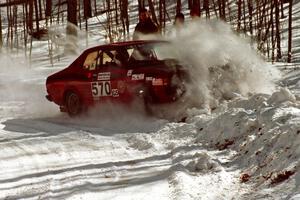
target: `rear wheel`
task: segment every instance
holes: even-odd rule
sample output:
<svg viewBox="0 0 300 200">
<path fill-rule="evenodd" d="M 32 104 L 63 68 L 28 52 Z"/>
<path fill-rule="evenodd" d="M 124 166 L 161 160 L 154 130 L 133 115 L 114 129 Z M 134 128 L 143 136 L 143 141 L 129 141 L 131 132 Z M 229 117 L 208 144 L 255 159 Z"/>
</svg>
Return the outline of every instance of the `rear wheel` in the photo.
<svg viewBox="0 0 300 200">
<path fill-rule="evenodd" d="M 74 92 L 68 92 L 66 95 L 65 101 L 66 109 L 70 117 L 71 116 L 78 116 L 82 111 L 82 106 L 80 98 L 78 94 Z"/>
</svg>

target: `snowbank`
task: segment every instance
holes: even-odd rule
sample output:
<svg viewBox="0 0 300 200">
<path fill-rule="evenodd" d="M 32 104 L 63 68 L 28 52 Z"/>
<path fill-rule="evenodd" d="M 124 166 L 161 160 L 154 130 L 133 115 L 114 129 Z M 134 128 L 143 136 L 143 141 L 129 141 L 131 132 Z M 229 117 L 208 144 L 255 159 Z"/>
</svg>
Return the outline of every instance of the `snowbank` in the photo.
<svg viewBox="0 0 300 200">
<path fill-rule="evenodd" d="M 295 96 L 287 88 L 282 88 L 271 95 L 261 94 L 252 95 L 249 99 L 242 98 L 238 98 L 221 106 L 224 106 L 212 112 L 213 117 L 209 116 L 209 120 L 203 115 L 190 116 L 188 122 L 194 124 L 198 130 L 197 142 L 204 144 L 209 148 L 224 150 L 229 149 L 235 152 L 229 165 L 242 169 L 241 181 L 247 182 L 248 180 L 258 188 L 271 190 L 283 181 L 294 182 L 298 182 L 300 174 L 299 169 L 300 165 L 299 161 L 300 153 L 300 104 L 296 100 Z M 300 191 L 299 185 L 291 183 L 291 186 L 279 192 L 284 197 Z M 263 194 L 264 190 L 257 192 Z M 246 180 L 242 176 L 248 176 Z M 276 195 L 272 197 L 279 198 Z M 272 195 L 269 190 L 268 194 Z"/>
</svg>

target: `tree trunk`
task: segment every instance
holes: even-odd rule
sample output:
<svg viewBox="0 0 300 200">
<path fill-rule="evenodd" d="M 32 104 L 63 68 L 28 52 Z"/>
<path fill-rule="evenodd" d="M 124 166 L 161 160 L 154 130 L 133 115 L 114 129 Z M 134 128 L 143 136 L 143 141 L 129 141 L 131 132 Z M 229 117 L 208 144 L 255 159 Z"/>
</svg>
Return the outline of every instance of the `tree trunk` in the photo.
<svg viewBox="0 0 300 200">
<path fill-rule="evenodd" d="M 83 4 L 84 2 L 84 18 L 87 19 L 91 17 L 92 17 L 91 0 L 84 0 Z"/>
<path fill-rule="evenodd" d="M 226 1 L 225 0 L 221 0 L 222 8 L 222 18 L 225 22 L 226 20 Z"/>
<path fill-rule="evenodd" d="M 242 0 L 238 0 L 237 5 L 238 3 L 238 17 L 237 28 L 238 33 L 239 32 L 241 28 L 241 22 L 242 8 Z"/>
<path fill-rule="evenodd" d="M 29 10 L 28 23 L 27 22 L 29 32 L 32 33 L 33 31 L 33 0 L 29 0 L 28 2 L 29 6 Z"/>
<path fill-rule="evenodd" d="M 34 0 L 35 12 L 35 17 L 36 27 L 36 31 L 39 32 L 39 10 L 38 12 L 39 8 L 38 10 L 38 4 L 37 0 Z"/>
<path fill-rule="evenodd" d="M 278 61 L 282 58 L 281 51 L 281 46 L 280 29 L 280 14 L 279 3 L 278 1 L 280 0 L 275 0 L 275 18 L 276 34 L 276 48 L 277 52 L 276 61 Z"/>
<path fill-rule="evenodd" d="M 248 0 L 248 5 L 249 19 L 249 30 L 251 35 L 253 35 L 253 26 L 252 22 L 253 18 L 253 4 L 252 0 Z"/>
<path fill-rule="evenodd" d="M 274 14 L 275 13 L 271 12 L 271 28 L 272 26 L 271 30 L 271 34 L 272 46 L 272 57 L 271 55 L 272 59 L 272 62 L 276 61 L 275 60 L 275 38 L 274 29 L 275 29 L 274 22 Z M 272 7 L 276 6 L 274 4 L 274 2 L 275 1 L 271 0 Z"/>
<path fill-rule="evenodd" d="M 52 0 L 46 0 L 46 9 L 45 14 L 47 17 L 51 16 L 52 10 Z"/>
<path fill-rule="evenodd" d="M 144 0 L 138 0 L 138 3 L 139 11 L 143 8 L 145 7 L 144 2 Z"/>
<path fill-rule="evenodd" d="M 284 0 L 280 0 L 281 10 L 281 17 L 282 19 L 285 18 L 284 14 L 284 10 L 283 6 Z"/>
<path fill-rule="evenodd" d="M 203 10 L 205 10 L 207 20 L 208 19 L 210 18 L 210 9 L 209 0 L 204 0 L 203 3 Z"/>
<path fill-rule="evenodd" d="M 2 31 L 2 21 L 1 8 L 0 11 L 0 51 L 3 45 Z"/>
<path fill-rule="evenodd" d="M 18 33 L 18 6 L 14 5 L 16 6 L 13 6 L 13 14 L 14 26 L 14 30 L 15 40 L 14 45 L 17 49 L 17 53 L 19 49 Z"/>
<path fill-rule="evenodd" d="M 23 18 L 23 22 L 22 20 L 23 24 L 23 32 L 25 52 L 25 57 L 27 54 L 27 24 L 26 26 L 27 18 L 27 13 L 26 8 L 27 4 L 25 2 L 22 6 Z"/>
<path fill-rule="evenodd" d="M 244 32 L 245 34 L 247 30 L 246 21 L 246 5 L 245 1 L 247 0 L 243 0 L 243 20 L 244 18 L 243 22 L 244 28 Z"/>
<path fill-rule="evenodd" d="M 97 16 L 98 11 L 97 6 L 97 0 L 94 0 L 94 12 Z"/>
<path fill-rule="evenodd" d="M 128 10 L 128 0 L 121 0 L 120 2 L 119 0 L 120 10 L 120 15 L 122 23 L 124 34 L 125 36 L 127 32 L 128 34 L 129 32 L 129 25 Z"/>
<path fill-rule="evenodd" d="M 193 7 L 193 0 L 188 0 L 188 8 L 191 10 Z"/>
<path fill-rule="evenodd" d="M 181 0 L 177 0 L 176 9 L 176 13 L 180 13 L 182 8 L 182 5 Z M 162 0 L 160 0 L 160 1 L 161 1 Z"/>
<path fill-rule="evenodd" d="M 39 19 L 42 19 L 43 18 L 42 11 L 42 4 L 41 0 L 38 0 L 39 12 Z"/>
<path fill-rule="evenodd" d="M 259 19 L 257 27 L 258 28 L 257 39 L 259 46 L 258 44 L 258 49 L 261 50 L 263 50 L 263 41 L 262 36 L 264 25 L 264 18 L 266 11 L 266 2 L 263 2 L 261 3 L 262 5 L 259 5 L 259 16 L 258 20 Z M 262 6 L 262 10 L 261 7 Z"/>
<path fill-rule="evenodd" d="M 115 0 L 115 17 L 116 27 L 118 30 L 119 22 L 118 9 L 118 4 L 117 0 Z"/>
<path fill-rule="evenodd" d="M 68 22 L 69 22 L 77 26 L 78 25 L 77 16 L 77 0 L 67 0 L 67 18 Z"/>
<path fill-rule="evenodd" d="M 200 0 L 194 0 L 193 3 L 193 9 L 192 7 L 194 15 L 199 16 L 200 18 L 201 13 L 200 4 Z"/>
<path fill-rule="evenodd" d="M 289 15 L 288 30 L 288 57 L 287 62 L 289 63 L 291 62 L 292 54 L 292 14 L 293 0 L 290 0 L 289 5 Z"/>
<path fill-rule="evenodd" d="M 111 11 L 110 0 L 106 0 L 107 8 L 107 21 L 108 33 L 108 37 L 110 42 L 113 42 L 114 40 L 112 36 L 112 32 L 111 21 Z"/>
<path fill-rule="evenodd" d="M 158 24 L 158 23 L 155 11 L 154 5 L 152 0 L 148 0 L 149 7 L 151 12 L 153 21 L 157 24 Z"/>
<path fill-rule="evenodd" d="M 215 2 L 215 0 L 212 0 L 213 5 L 213 9 L 216 17 L 218 17 L 218 13 L 217 6 Z"/>
<path fill-rule="evenodd" d="M 71 23 L 76 26 L 78 25 L 77 16 L 77 0 L 67 0 L 67 19 L 69 23 Z M 68 24 L 67 29 L 67 34 L 69 35 L 73 35 L 77 36 L 77 31 L 73 26 L 69 26 Z"/>
<path fill-rule="evenodd" d="M 159 0 L 159 23 L 161 28 L 163 25 L 163 2 L 162 1 L 164 0 Z"/>
</svg>

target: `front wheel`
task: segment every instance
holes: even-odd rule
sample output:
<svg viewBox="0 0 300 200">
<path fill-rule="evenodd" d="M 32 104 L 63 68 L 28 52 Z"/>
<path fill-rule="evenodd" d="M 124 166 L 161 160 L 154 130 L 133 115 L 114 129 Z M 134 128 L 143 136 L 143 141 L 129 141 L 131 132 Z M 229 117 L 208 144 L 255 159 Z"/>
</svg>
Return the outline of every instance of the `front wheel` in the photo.
<svg viewBox="0 0 300 200">
<path fill-rule="evenodd" d="M 78 116 L 82 111 L 82 106 L 81 101 L 79 95 L 74 92 L 69 92 L 66 94 L 65 103 L 67 112 L 71 117 Z"/>
</svg>

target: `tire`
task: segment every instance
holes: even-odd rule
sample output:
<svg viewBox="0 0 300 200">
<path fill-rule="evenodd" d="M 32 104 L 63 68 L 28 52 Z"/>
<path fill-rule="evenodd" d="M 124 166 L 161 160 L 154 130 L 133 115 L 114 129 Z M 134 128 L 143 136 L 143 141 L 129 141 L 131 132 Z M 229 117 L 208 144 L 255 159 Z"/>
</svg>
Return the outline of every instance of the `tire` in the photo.
<svg viewBox="0 0 300 200">
<path fill-rule="evenodd" d="M 69 116 L 74 117 L 80 115 L 82 112 L 82 103 L 78 94 L 72 91 L 71 91 L 66 94 L 65 103 L 66 109 Z"/>
<path fill-rule="evenodd" d="M 136 93 L 137 93 L 139 97 L 140 98 L 137 98 L 142 100 L 141 102 L 146 115 L 150 115 L 151 116 L 153 112 L 152 111 L 150 104 L 152 103 L 152 98 L 150 94 L 149 86 L 144 86 L 146 85 L 142 86 L 138 88 Z M 142 89 L 143 93 L 138 92 L 141 91 Z"/>
<path fill-rule="evenodd" d="M 144 99 L 143 100 L 145 113 L 149 116 L 153 116 L 153 110 L 151 106 L 151 101 L 149 101 L 149 99 L 144 97 Z"/>
</svg>

